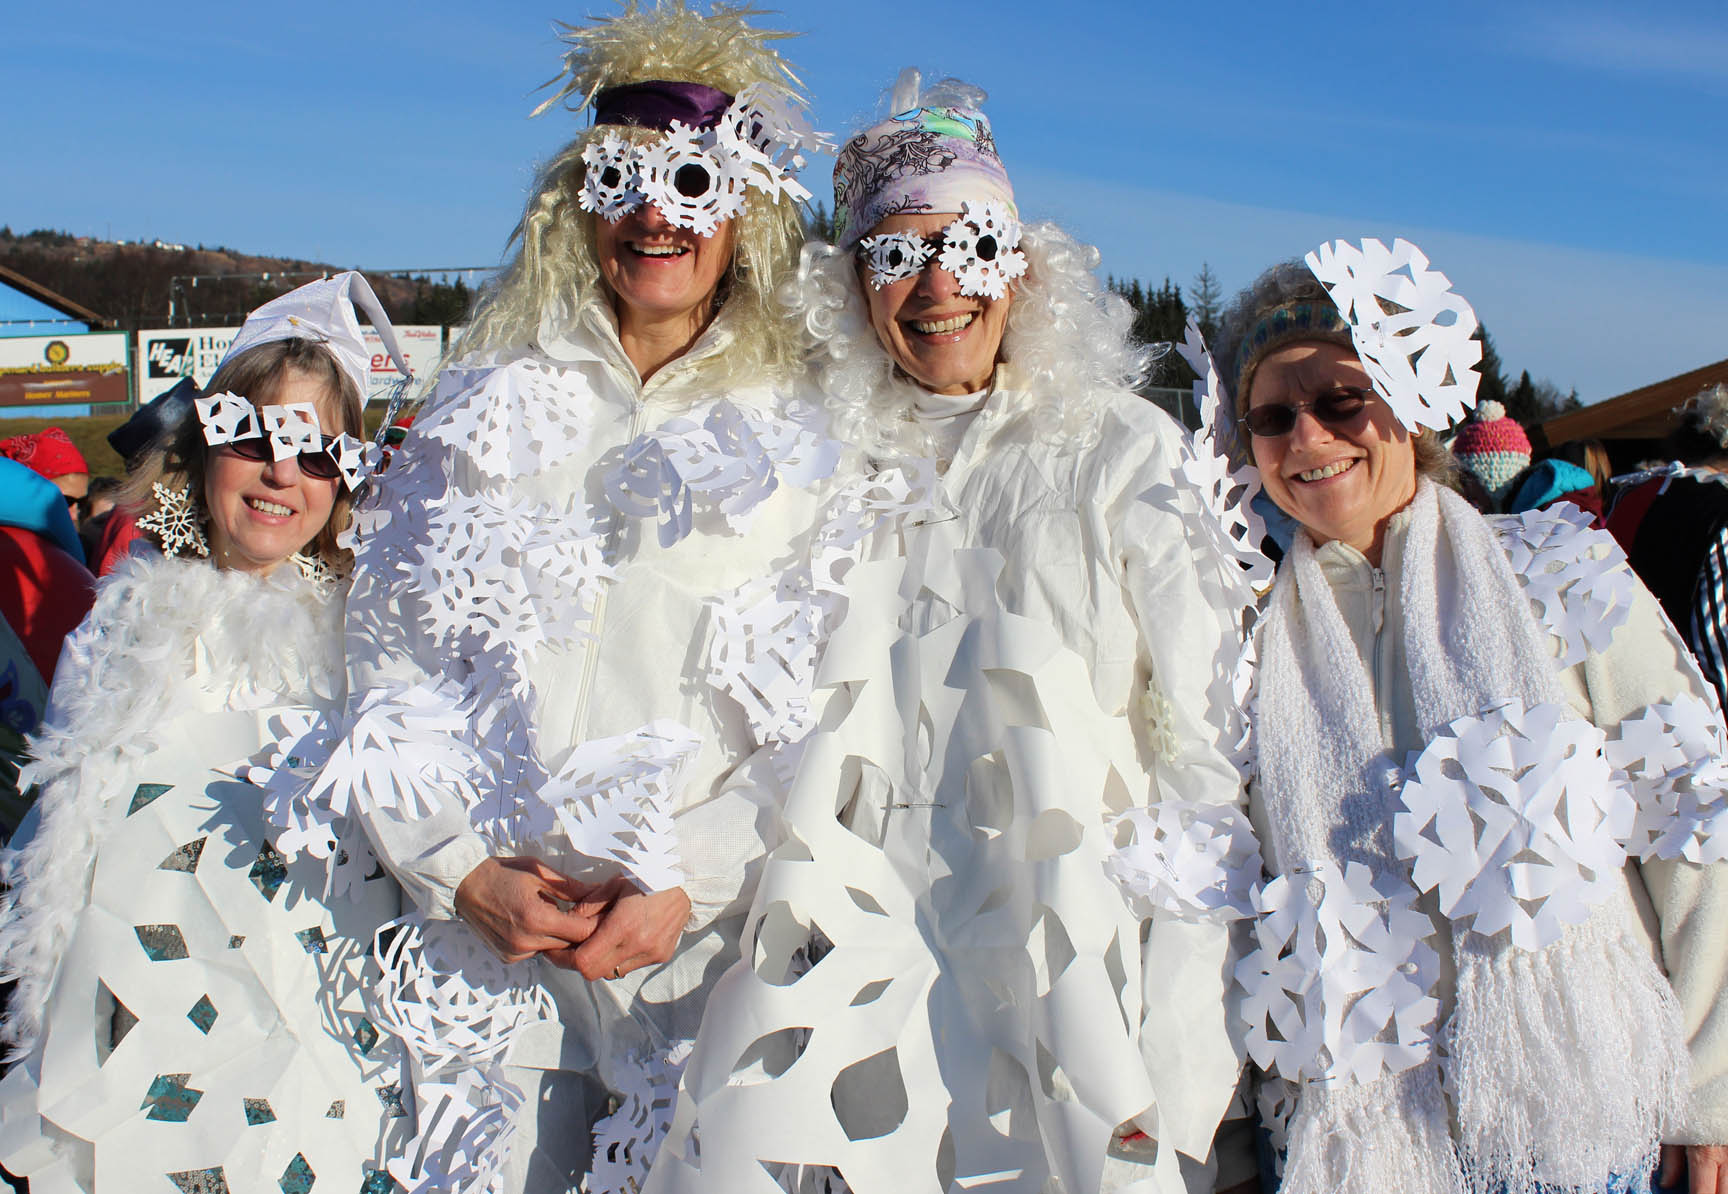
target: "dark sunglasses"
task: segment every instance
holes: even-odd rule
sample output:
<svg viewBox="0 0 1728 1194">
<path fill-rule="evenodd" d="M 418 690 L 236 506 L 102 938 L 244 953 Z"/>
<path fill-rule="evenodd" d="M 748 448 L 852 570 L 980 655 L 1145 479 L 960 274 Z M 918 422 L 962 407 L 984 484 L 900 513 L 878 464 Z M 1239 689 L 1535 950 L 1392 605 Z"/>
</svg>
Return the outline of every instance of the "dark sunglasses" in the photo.
<svg viewBox="0 0 1728 1194">
<path fill-rule="evenodd" d="M 1251 408 L 1241 416 L 1240 423 L 1254 435 L 1265 438 L 1275 438 L 1290 434 L 1300 414 L 1306 410 L 1326 426 L 1342 426 L 1360 416 L 1374 398 L 1374 391 L 1354 387 L 1339 387 L 1316 396 L 1311 401 L 1295 404 L 1269 403 Z"/>
<path fill-rule="evenodd" d="M 336 459 L 329 449 L 337 442 L 331 437 L 323 437 L 321 449 L 304 451 L 298 455 L 297 463 L 300 471 L 307 476 L 319 480 L 337 480 L 341 475 Z M 230 441 L 222 445 L 242 459 L 258 462 L 268 462 L 274 459 L 268 438 L 256 435 Z"/>
</svg>

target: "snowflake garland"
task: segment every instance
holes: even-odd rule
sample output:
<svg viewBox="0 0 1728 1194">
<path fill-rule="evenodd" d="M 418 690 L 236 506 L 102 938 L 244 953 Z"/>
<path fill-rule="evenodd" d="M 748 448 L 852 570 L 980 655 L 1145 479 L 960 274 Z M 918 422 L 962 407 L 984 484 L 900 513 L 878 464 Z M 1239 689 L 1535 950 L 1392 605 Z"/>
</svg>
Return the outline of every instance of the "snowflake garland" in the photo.
<svg viewBox="0 0 1728 1194">
<path fill-rule="evenodd" d="M 693 1049 L 694 1041 L 677 1041 L 668 1049 L 658 1049 L 650 1056 L 632 1057 L 632 1063 L 619 1068 L 618 1109 L 595 1123 L 593 1130 L 593 1162 L 585 1189 L 593 1193 L 640 1190 L 644 1186 L 655 1157 L 670 1128 L 678 1097 L 680 1077 Z"/>
<path fill-rule="evenodd" d="M 1671 703 L 1654 704 L 1618 724 L 1608 737 L 1604 750 L 1609 763 L 1630 789 L 1637 803 L 1637 816 L 1627 847 L 1639 861 L 1683 859 L 1696 864 L 1712 864 L 1728 858 L 1728 739 L 1719 710 L 1697 697 L 1686 695 Z"/>
<path fill-rule="evenodd" d="M 1415 245 L 1398 238 L 1389 249 L 1378 239 L 1367 238 L 1358 246 L 1342 240 L 1328 243 L 1307 255 L 1306 263 L 1350 325 L 1353 344 L 1376 389 L 1409 430 L 1429 427 L 1442 432 L 1475 405 L 1482 345 L 1472 337 L 1479 324 L 1471 305 L 1453 291 L 1446 275 L 1431 269 L 1428 259 Z"/>
<path fill-rule="evenodd" d="M 1342 869 L 1323 861 L 1275 878 L 1256 894 L 1256 948 L 1237 963 L 1236 981 L 1244 990 L 1240 1011 L 1248 1029 L 1247 1048 L 1257 1064 L 1289 1081 L 1343 1079 L 1364 1082 L 1422 1064 L 1432 1053 L 1431 1033 L 1440 1007 L 1431 993 L 1439 968 L 1437 954 L 1422 941 L 1434 927 L 1413 904 L 1413 894 L 1382 894 L 1374 889 L 1371 872 L 1362 863 L 1350 862 Z"/>
<path fill-rule="evenodd" d="M 1581 924 L 1618 884 L 1637 810 L 1625 788 L 1615 782 L 1603 753 L 1603 733 L 1558 704 L 1528 708 L 1509 700 L 1443 727 L 1418 757 L 1398 792 L 1402 810 L 1394 816 L 1394 839 L 1398 856 L 1410 861 L 1416 888 L 1436 893 L 1441 911 L 1457 925 L 1487 936 L 1508 930 L 1517 949 L 1538 950 L 1558 940 L 1567 925 Z"/>
<path fill-rule="evenodd" d="M 1110 824 L 1114 834 L 1131 833 L 1129 842 L 1119 845 L 1106 861 L 1106 871 L 1145 911 L 1159 910 L 1189 921 L 1227 922 L 1253 915 L 1253 893 L 1261 872 L 1259 846 L 1245 817 L 1233 807 L 1166 800 L 1145 808 L 1133 808 Z"/>
<path fill-rule="evenodd" d="M 1527 597 L 1536 605 L 1540 622 L 1560 644 L 1557 662 L 1562 669 L 1580 663 L 1590 654 L 1606 651 L 1615 631 L 1628 620 L 1637 587 L 1624 552 L 1610 534 L 1595 529 L 1588 514 L 1570 503 L 1562 502 L 1545 509 L 1489 518 L 1490 522 Z"/>
</svg>

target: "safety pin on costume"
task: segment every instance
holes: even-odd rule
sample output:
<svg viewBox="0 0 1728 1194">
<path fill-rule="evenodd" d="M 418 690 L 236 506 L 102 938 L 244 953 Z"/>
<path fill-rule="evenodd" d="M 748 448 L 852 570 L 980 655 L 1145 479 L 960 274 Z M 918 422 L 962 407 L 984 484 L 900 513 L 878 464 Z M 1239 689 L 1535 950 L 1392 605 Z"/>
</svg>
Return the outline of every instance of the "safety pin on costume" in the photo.
<svg viewBox="0 0 1728 1194">
<path fill-rule="evenodd" d="M 1668 956 L 1668 978 L 1652 958 L 1719 905 L 1728 810 L 1721 712 L 1615 543 L 1567 508 L 1482 520 L 1454 495 L 1419 477 L 1413 502 L 1393 515 L 1387 535 L 1386 635 L 1406 661 L 1392 682 L 1407 684 L 1426 747 L 1394 760 L 1379 728 L 1406 715 L 1367 670 L 1332 584 L 1361 589 L 1362 556 L 1299 532 L 1257 631 L 1256 804 L 1271 881 L 1255 896 L 1257 948 L 1237 966 L 1251 1055 L 1271 1075 L 1262 1108 L 1276 1107 L 1285 1191 L 1593 1191 L 1643 1188 L 1658 1141 L 1718 1136 L 1725 1125 L 1721 1057 L 1694 1056 L 1693 1083 L 1710 1098 L 1694 1101 L 1683 1029 L 1721 1019 L 1710 954 L 1691 944 Z M 1329 243 L 1305 259 L 1332 306 L 1270 270 L 1252 300 L 1235 328 L 1234 374 L 1242 377 L 1278 344 L 1318 340 L 1352 347 L 1380 397 L 1409 431 L 1448 426 L 1473 405 L 1480 351 L 1473 312 L 1412 244 Z"/>
</svg>

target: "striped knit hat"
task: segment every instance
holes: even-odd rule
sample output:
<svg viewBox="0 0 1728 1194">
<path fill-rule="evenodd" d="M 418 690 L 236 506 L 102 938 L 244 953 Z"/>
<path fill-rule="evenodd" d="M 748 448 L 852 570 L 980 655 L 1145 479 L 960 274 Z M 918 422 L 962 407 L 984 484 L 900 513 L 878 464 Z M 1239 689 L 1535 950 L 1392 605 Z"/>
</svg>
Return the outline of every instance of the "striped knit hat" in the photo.
<svg viewBox="0 0 1728 1194">
<path fill-rule="evenodd" d="M 1462 424 L 1451 444 L 1451 450 L 1461 466 L 1481 479 L 1497 506 L 1504 506 L 1511 484 L 1530 463 L 1532 452 L 1530 441 L 1521 425 L 1507 415 L 1501 403 L 1487 399 L 1478 405 L 1473 419 Z"/>
</svg>

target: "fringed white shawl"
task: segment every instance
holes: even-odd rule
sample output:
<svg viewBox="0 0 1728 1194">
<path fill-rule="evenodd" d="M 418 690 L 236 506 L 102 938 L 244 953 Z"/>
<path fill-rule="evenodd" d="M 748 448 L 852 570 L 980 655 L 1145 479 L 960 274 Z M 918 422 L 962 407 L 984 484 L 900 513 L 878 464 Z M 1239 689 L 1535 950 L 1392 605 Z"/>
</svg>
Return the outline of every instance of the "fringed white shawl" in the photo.
<svg viewBox="0 0 1728 1194">
<path fill-rule="evenodd" d="M 25 844 L 0 856 L 0 978 L 17 981 L 0 1034 L 15 1057 L 29 1053 L 40 1034 L 57 970 L 87 895 L 106 803 L 129 790 L 135 763 L 154 748 L 154 728 L 176 714 L 197 707 L 237 709 L 282 703 L 332 704 L 341 694 L 340 601 L 286 567 L 266 579 L 169 556 L 142 554 L 130 557 L 107 579 L 89 616 L 66 641 L 43 724 L 30 740 L 31 758 L 23 783 L 39 785 L 38 828 Z"/>
<path fill-rule="evenodd" d="M 1675 996 L 1631 924 L 1624 900 L 1608 900 L 1542 950 L 1518 950 L 1506 930 L 1487 936 L 1455 923 L 1456 1008 L 1416 1066 L 1365 1080 L 1348 1076 L 1347 1042 L 1317 1062 L 1320 1078 L 1304 1082 L 1290 1129 L 1285 1194 L 1409 1191 L 1597 1191 L 1649 1161 L 1665 1126 L 1677 1122 L 1685 1106 L 1687 1062 Z M 1380 894 L 1416 895 L 1410 865 L 1398 858 L 1393 839 L 1400 773 L 1383 744 L 1372 684 L 1307 536 L 1299 535 L 1276 586 L 1260 639 L 1258 729 L 1260 786 L 1273 864 L 1298 884 L 1329 866 L 1366 865 Z M 1403 644 L 1418 723 L 1426 741 L 1453 722 L 1506 703 L 1563 705 L 1551 650 L 1492 530 L 1462 499 L 1423 480 L 1412 505 L 1398 584 L 1405 614 Z M 1457 1114 L 1455 1139 L 1441 1080 Z"/>
</svg>

